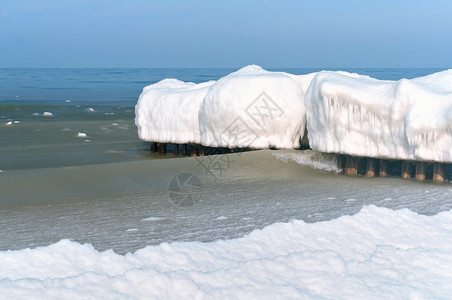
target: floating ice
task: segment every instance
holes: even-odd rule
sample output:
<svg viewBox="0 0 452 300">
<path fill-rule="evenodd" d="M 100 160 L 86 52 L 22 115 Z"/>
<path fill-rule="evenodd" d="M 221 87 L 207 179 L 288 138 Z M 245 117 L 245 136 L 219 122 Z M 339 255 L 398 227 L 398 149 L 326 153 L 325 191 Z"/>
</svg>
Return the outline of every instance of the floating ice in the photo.
<svg viewBox="0 0 452 300">
<path fill-rule="evenodd" d="M 280 148 L 295 148 L 300 146 L 300 139 L 303 135 L 305 126 L 304 94 L 302 89 L 296 80 L 296 76 L 281 72 L 269 72 L 258 66 L 252 65 L 241 69 L 222 78 L 212 85 L 201 104 L 199 112 L 199 121 L 201 133 L 201 143 L 207 146 L 235 148 L 234 147 L 267 148 L 272 146 Z M 299 82 L 306 82 L 304 78 L 300 77 Z"/>
<path fill-rule="evenodd" d="M 308 136 L 311 148 L 322 152 L 341 153 L 359 156 L 414 160 L 452 162 L 452 69 L 412 80 L 402 79 L 398 81 L 383 81 L 353 74 L 326 71 L 318 73 L 311 83 L 305 98 Z"/>
<path fill-rule="evenodd" d="M 5 299 L 56 299 L 67 298 L 76 299 L 95 298 L 110 299 L 123 298 L 146 299 L 218 298 L 260 299 L 448 299 L 452 293 L 452 211 L 444 212 L 434 216 L 419 215 L 406 209 L 395 211 L 370 205 L 353 216 L 344 216 L 334 220 L 310 224 L 295 220 L 288 223 L 273 224 L 261 230 L 257 230 L 242 238 L 208 243 L 194 242 L 164 243 L 158 246 L 150 246 L 123 256 L 110 251 L 98 252 L 90 245 L 64 240 L 47 247 L 0 252 L 0 289 Z"/>
<path fill-rule="evenodd" d="M 152 222 L 166 220 L 165 218 L 159 217 L 147 217 L 149 218 L 145 218 L 140 221 Z"/>
<path fill-rule="evenodd" d="M 86 133 L 80 132 L 78 132 L 77 137 L 87 137 Z"/>
<path fill-rule="evenodd" d="M 53 116 L 53 113 L 49 112 L 43 112 L 42 116 L 44 116 L 48 117 Z"/>
<path fill-rule="evenodd" d="M 185 143 L 200 143 L 201 138 L 198 121 L 198 113 L 200 104 L 207 92 L 209 87 L 215 82 L 213 81 L 197 84 L 188 82 L 184 82 L 174 79 L 166 79 L 144 88 L 135 109 L 136 116 L 135 121 L 140 139 L 147 141 L 162 142 Z"/>
<path fill-rule="evenodd" d="M 91 112 L 95 112 L 96 111 L 92 108 L 87 108 L 87 111 Z"/>
</svg>

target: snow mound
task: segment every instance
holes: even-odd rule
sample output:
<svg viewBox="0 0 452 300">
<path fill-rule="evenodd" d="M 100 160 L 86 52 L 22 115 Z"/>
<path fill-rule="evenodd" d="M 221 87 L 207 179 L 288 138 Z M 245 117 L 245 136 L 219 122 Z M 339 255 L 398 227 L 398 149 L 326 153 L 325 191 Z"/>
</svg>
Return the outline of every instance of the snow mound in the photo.
<svg viewBox="0 0 452 300">
<path fill-rule="evenodd" d="M 207 92 L 209 87 L 215 82 L 211 81 L 198 84 L 180 81 L 176 79 L 165 79 L 144 88 L 142 93 L 135 108 L 136 117 L 135 122 L 138 129 L 139 138 L 146 141 L 160 142 L 185 143 L 200 143 L 201 137 L 198 122 L 198 113 L 200 104 Z"/>
<path fill-rule="evenodd" d="M 452 162 L 452 93 L 452 69 L 412 80 L 404 79 L 397 81 L 384 81 L 345 72 L 334 72 L 326 71 L 320 72 L 314 77 L 305 97 L 308 136 L 311 148 L 322 152 L 339 153 L 360 156 L 414 160 Z"/>
<path fill-rule="evenodd" d="M 264 148 L 272 147 L 285 148 L 299 148 L 300 140 L 304 133 L 305 123 L 304 94 L 302 89 L 295 79 L 294 75 L 281 72 L 269 72 L 258 66 L 251 65 L 241 69 L 222 78 L 212 85 L 201 104 L 199 112 L 199 125 L 201 132 L 201 143 L 207 146 L 232 148 L 237 147 Z M 300 81 L 306 81 L 301 78 Z"/>
<path fill-rule="evenodd" d="M 13 299 L 86 299 L 115 299 L 119 298 L 152 299 L 218 298 L 260 299 L 448 299 L 452 293 L 452 212 L 444 212 L 434 216 L 419 215 L 406 209 L 395 211 L 369 205 L 353 216 L 344 216 L 332 221 L 307 224 L 297 220 L 286 223 L 273 224 L 261 230 L 257 230 L 242 238 L 208 243 L 192 242 L 164 244 L 144 248 L 136 252 L 122 256 L 110 251 L 98 252 L 90 245 L 64 240 L 50 246 L 24 250 L 0 252 L 0 289 L 4 298 Z"/>
</svg>

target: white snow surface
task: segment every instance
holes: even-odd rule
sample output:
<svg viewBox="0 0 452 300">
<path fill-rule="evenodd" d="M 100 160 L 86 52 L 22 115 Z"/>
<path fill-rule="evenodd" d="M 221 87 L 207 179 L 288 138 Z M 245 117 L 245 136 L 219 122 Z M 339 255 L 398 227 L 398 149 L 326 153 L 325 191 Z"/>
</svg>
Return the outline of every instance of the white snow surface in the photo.
<svg viewBox="0 0 452 300">
<path fill-rule="evenodd" d="M 402 79 L 398 81 L 385 81 L 343 72 L 333 72 L 327 71 L 319 72 L 312 81 L 305 98 L 308 136 L 311 148 L 322 152 L 341 153 L 359 156 L 429 161 L 452 162 L 452 69 L 413 79 Z"/>
<path fill-rule="evenodd" d="M 185 143 L 200 143 L 201 138 L 200 134 L 198 118 L 199 107 L 213 81 L 197 84 L 189 82 L 185 82 L 175 79 L 164 79 L 164 80 L 148 86 L 143 89 L 135 109 L 136 115 L 135 122 L 138 129 L 139 138 L 146 141 L 160 142 Z"/>
<path fill-rule="evenodd" d="M 119 255 L 111 251 L 98 252 L 89 244 L 82 245 L 65 239 L 50 246 L 24 250 L 0 252 L 0 288 L 2 297 L 9 299 L 113 299 L 123 298 L 144 299 L 221 299 L 228 298 L 251 299 L 448 299 L 452 292 L 452 210 L 433 216 L 419 215 L 407 209 L 396 211 L 369 205 L 353 216 L 343 216 L 334 220 L 309 224 L 295 220 L 288 223 L 277 223 L 238 239 L 217 241 L 211 243 L 191 242 L 163 244 L 144 248 L 134 253 Z"/>
<path fill-rule="evenodd" d="M 265 148 L 271 147 L 286 148 L 297 148 L 300 144 L 300 138 L 304 135 L 305 121 L 304 96 L 302 86 L 297 82 L 304 83 L 308 80 L 304 77 L 300 77 L 282 72 L 273 72 L 267 71 L 256 65 L 251 65 L 241 69 L 222 78 L 210 87 L 200 107 L 199 114 L 199 119 L 201 134 L 201 143 L 207 146 L 232 148 L 236 147 Z"/>
</svg>

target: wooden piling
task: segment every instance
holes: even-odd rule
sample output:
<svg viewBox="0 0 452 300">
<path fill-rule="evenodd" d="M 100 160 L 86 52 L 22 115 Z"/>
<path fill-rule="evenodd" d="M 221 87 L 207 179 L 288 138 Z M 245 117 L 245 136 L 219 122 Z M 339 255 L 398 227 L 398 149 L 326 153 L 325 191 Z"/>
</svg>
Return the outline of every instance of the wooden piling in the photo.
<svg viewBox="0 0 452 300">
<path fill-rule="evenodd" d="M 205 147 L 201 145 L 199 145 L 199 156 L 204 156 L 205 154 Z"/>
<path fill-rule="evenodd" d="M 341 154 L 338 154 L 336 155 L 337 167 L 340 171 L 341 169 L 341 173 L 344 173 L 345 163 L 345 156 Z"/>
<path fill-rule="evenodd" d="M 187 155 L 187 144 L 182 144 L 181 151 L 181 155 Z"/>
<path fill-rule="evenodd" d="M 380 163 L 379 174 L 380 177 L 386 177 L 388 174 L 388 164 L 386 160 L 382 159 L 380 159 Z"/>
<path fill-rule="evenodd" d="M 402 163 L 401 174 L 401 178 L 407 179 L 411 178 L 411 165 L 409 161 L 403 161 Z"/>
<path fill-rule="evenodd" d="M 157 152 L 158 150 L 157 143 L 155 142 L 151 142 L 151 145 L 150 150 L 153 152 Z"/>
<path fill-rule="evenodd" d="M 195 144 L 190 144 L 190 155 L 191 157 L 195 157 L 199 155 L 198 154 L 197 145 Z"/>
<path fill-rule="evenodd" d="M 367 158 L 366 165 L 366 177 L 375 177 L 376 175 L 376 163 L 377 163 L 376 159 L 371 158 Z"/>
<path fill-rule="evenodd" d="M 425 180 L 426 175 L 425 177 L 426 164 L 423 162 L 416 162 L 416 170 L 415 179 L 419 181 L 421 181 Z"/>
<path fill-rule="evenodd" d="M 177 155 L 179 151 L 178 152 L 179 148 L 179 144 L 173 143 L 173 154 Z"/>
<path fill-rule="evenodd" d="M 159 143 L 159 153 L 166 154 L 166 150 L 167 144 L 165 143 Z"/>
<path fill-rule="evenodd" d="M 444 181 L 444 177 L 445 169 L 444 164 L 436 163 L 433 166 L 433 181 L 438 183 L 442 183 Z"/>
<path fill-rule="evenodd" d="M 351 156 L 347 156 L 345 169 L 344 170 L 345 175 L 352 176 L 357 176 L 358 172 L 358 158 Z"/>
</svg>

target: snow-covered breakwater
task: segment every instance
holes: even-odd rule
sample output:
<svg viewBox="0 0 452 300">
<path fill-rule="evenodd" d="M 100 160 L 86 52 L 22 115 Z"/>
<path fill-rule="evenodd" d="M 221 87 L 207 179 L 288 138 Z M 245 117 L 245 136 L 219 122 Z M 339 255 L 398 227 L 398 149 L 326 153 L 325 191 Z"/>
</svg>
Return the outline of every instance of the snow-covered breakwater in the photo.
<svg viewBox="0 0 452 300">
<path fill-rule="evenodd" d="M 410 162 L 420 162 L 416 167 L 419 179 L 425 176 L 425 170 L 430 167 L 424 163 L 436 163 L 431 167 L 438 180 L 444 177 L 444 163 L 452 163 L 452 69 L 409 80 L 385 81 L 352 73 L 325 71 L 303 75 L 267 71 L 252 64 L 218 80 L 199 84 L 182 82 L 174 79 L 167 79 L 144 88 L 136 106 L 136 122 L 140 139 L 155 143 L 154 150 L 165 152 L 167 143 L 175 143 L 174 152 L 187 154 L 186 144 L 193 144 L 191 154 L 202 155 L 204 147 L 244 148 L 261 149 L 274 147 L 281 149 L 299 148 L 303 137 L 308 137 L 310 148 L 323 152 L 347 155 L 344 161 L 344 170 L 350 169 L 352 174 L 357 173 L 358 165 L 357 157 L 406 161 L 401 172 L 407 177 L 411 177 Z M 369 159 L 367 176 L 377 173 L 384 175 L 386 171 L 385 163 Z"/>
</svg>

